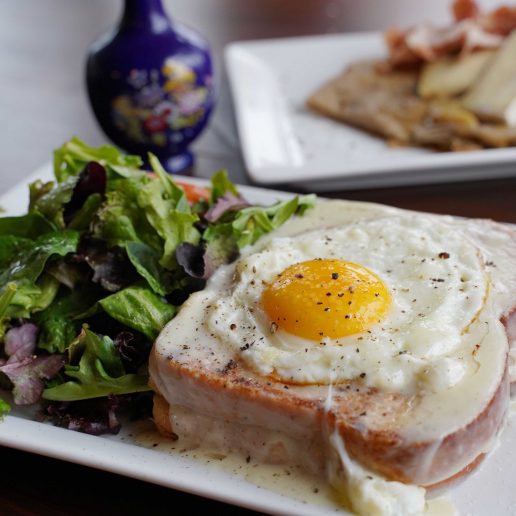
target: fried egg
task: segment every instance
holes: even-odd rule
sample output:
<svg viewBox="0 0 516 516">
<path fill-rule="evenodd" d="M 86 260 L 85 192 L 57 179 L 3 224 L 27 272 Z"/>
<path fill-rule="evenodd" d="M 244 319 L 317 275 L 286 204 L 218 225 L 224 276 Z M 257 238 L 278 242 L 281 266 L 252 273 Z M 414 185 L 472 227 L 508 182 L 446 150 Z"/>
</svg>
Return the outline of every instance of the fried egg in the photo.
<svg viewBox="0 0 516 516">
<path fill-rule="evenodd" d="M 437 391 L 446 389 L 461 381 L 469 364 L 464 351 L 483 339 L 487 326 L 478 318 L 485 305 L 490 283 L 481 251 L 459 230 L 432 218 L 389 215 L 357 220 L 332 227 L 312 229 L 290 236 L 273 238 L 245 253 L 234 267 L 213 277 L 211 288 L 220 290 L 208 310 L 206 321 L 210 332 L 231 347 L 248 366 L 260 374 L 293 384 L 326 384 L 361 379 L 367 386 L 404 391 L 424 387 Z M 232 276 L 228 281 L 227 274 L 230 269 Z"/>
</svg>

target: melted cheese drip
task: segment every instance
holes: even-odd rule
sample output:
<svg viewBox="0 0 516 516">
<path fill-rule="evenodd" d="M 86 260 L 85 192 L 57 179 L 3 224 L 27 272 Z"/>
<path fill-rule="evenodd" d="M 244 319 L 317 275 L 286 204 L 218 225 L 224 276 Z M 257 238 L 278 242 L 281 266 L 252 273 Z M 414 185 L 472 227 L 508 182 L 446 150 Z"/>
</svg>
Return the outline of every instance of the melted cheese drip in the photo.
<svg viewBox="0 0 516 516">
<path fill-rule="evenodd" d="M 426 490 L 421 487 L 388 480 L 362 466 L 351 458 L 347 453 L 344 442 L 338 431 L 334 430 L 329 437 L 329 441 L 333 448 L 334 453 L 327 466 L 327 475 L 330 483 L 336 491 L 342 504 L 352 510 L 359 516 L 411 516 L 436 515 L 440 513 L 430 508 L 436 505 L 426 502 Z M 327 395 L 324 406 L 324 411 L 328 412 L 332 409 L 333 395 L 333 386 L 331 382 L 328 387 Z M 445 514 L 453 516 L 453 511 Z"/>
<path fill-rule="evenodd" d="M 246 456 L 238 452 L 224 453 L 207 446 L 190 445 L 187 439 L 173 441 L 157 433 L 155 429 L 147 424 L 142 424 L 139 429 L 136 424 L 130 439 L 141 446 L 169 454 L 191 459 L 208 467 L 220 470 L 246 480 L 260 487 L 314 506 L 333 510 L 343 514 L 352 514 L 347 511 L 343 512 L 342 499 L 328 484 L 324 478 L 309 474 L 297 466 L 264 464 L 252 460 L 248 461 Z M 406 494 L 406 490 L 415 487 L 395 482 L 389 482 L 362 468 L 345 454 L 347 464 L 356 482 L 360 483 L 366 475 L 367 486 L 356 493 L 354 499 L 355 503 L 366 504 L 366 498 L 360 499 L 364 491 L 367 497 L 374 499 L 380 511 L 392 504 L 392 496 L 401 496 L 410 510 L 410 500 L 416 500 L 419 507 L 424 507 L 420 513 L 384 512 L 354 512 L 357 516 L 368 515 L 376 515 L 387 516 L 387 514 L 429 516 L 457 516 L 458 513 L 447 497 L 441 497 L 425 502 L 417 501 L 418 495 L 414 497 Z M 397 484 L 396 489 L 392 489 L 392 484 Z M 369 511 L 369 505 L 364 507 Z M 398 503 L 398 508 L 403 506 Z"/>
<path fill-rule="evenodd" d="M 394 481 L 389 481 L 369 471 L 351 459 L 347 454 L 343 440 L 338 433 L 334 432 L 331 437 L 331 442 L 338 455 L 338 461 L 333 464 L 333 469 L 330 474 L 330 481 L 339 491 L 355 512 L 361 516 L 396 516 L 400 515 L 413 516 L 419 516 L 426 513 L 425 489 L 414 485 L 408 485 Z"/>
</svg>

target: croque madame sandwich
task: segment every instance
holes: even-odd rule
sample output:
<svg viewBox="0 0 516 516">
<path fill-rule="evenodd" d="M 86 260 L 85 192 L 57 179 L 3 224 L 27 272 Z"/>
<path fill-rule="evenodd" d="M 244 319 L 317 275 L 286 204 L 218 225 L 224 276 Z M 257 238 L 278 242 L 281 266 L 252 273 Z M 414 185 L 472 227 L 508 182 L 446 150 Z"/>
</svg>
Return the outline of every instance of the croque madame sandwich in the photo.
<svg viewBox="0 0 516 516">
<path fill-rule="evenodd" d="M 150 357 L 151 382 L 155 395 L 154 417 L 160 432 L 225 452 L 238 451 L 264 462 L 301 464 L 308 471 L 325 476 L 352 510 L 360 514 L 422 514 L 425 509 L 425 489 L 440 485 L 472 469 L 492 447 L 508 412 L 510 383 L 516 371 L 511 370 L 511 346 L 516 336 L 516 230 L 505 224 L 410 212 L 380 205 L 340 201 L 319 201 L 314 209 L 290 221 L 243 252 L 237 262 L 220 268 L 209 280 L 205 289 L 192 295 L 158 337 Z"/>
</svg>

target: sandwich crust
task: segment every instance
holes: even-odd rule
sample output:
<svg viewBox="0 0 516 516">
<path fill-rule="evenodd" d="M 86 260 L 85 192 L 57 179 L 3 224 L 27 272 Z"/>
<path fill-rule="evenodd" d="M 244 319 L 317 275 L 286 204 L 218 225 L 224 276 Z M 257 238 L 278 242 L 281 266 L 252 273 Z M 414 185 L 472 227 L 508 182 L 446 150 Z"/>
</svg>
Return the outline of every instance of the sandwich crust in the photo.
<svg viewBox="0 0 516 516">
<path fill-rule="evenodd" d="M 334 386 L 330 410 L 325 408 L 328 397 L 328 387 L 319 386 L 299 387 L 260 377 L 235 360 L 230 366 L 210 371 L 201 371 L 198 363 L 187 364 L 171 359 L 165 365 L 168 384 L 165 394 L 160 391 L 160 382 L 152 382 L 155 391 L 154 418 L 159 431 L 166 436 L 176 438 L 178 433 L 171 423 L 171 409 L 166 399 L 169 392 L 181 393 L 187 388 L 191 396 L 204 399 L 203 403 L 212 407 L 211 416 L 220 410 L 219 417 L 230 418 L 237 425 L 261 426 L 268 420 L 276 431 L 280 420 L 280 430 L 302 440 L 310 441 L 318 437 L 324 444 L 323 448 L 329 453 L 328 437 L 331 429 L 336 429 L 342 438 L 350 455 L 365 466 L 389 479 L 434 488 L 469 472 L 480 463 L 480 458 L 488 451 L 505 420 L 509 390 L 507 367 L 494 395 L 476 418 L 455 431 L 434 440 L 416 441 L 405 440 L 397 423 L 417 401 L 399 394 L 382 392 L 375 389 L 363 389 L 359 384 L 349 383 Z M 157 357 L 153 353 L 151 367 L 155 369 Z M 323 471 L 325 458 L 319 465 Z M 470 458 L 464 463 L 465 456 Z"/>
</svg>

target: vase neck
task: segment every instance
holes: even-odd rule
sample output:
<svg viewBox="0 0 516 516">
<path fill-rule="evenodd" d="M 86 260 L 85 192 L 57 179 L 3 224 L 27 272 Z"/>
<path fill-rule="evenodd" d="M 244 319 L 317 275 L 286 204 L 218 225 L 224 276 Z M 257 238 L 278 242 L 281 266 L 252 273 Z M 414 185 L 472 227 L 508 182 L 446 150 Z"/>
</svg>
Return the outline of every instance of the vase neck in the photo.
<svg viewBox="0 0 516 516">
<path fill-rule="evenodd" d="M 121 29 L 151 29 L 152 31 L 161 32 L 170 27 L 170 21 L 163 6 L 162 0 L 125 0 L 125 4 L 120 26 Z"/>
</svg>

